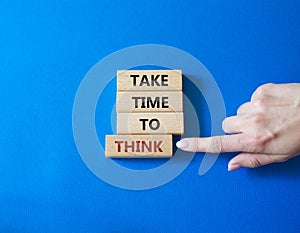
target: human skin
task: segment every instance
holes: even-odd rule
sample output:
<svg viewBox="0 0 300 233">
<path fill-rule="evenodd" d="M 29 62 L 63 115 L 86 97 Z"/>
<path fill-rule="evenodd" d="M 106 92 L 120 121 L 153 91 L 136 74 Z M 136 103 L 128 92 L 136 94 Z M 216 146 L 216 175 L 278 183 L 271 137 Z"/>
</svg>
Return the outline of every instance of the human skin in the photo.
<svg viewBox="0 0 300 233">
<path fill-rule="evenodd" d="M 185 151 L 196 152 L 209 152 L 213 153 L 226 152 L 241 152 L 228 162 L 228 171 L 236 170 L 242 167 L 247 167 L 252 168 L 272 163 L 283 162 L 300 154 L 300 83 L 292 83 L 290 84 L 265 84 L 257 88 L 253 94 L 250 101 L 244 104 L 239 107 L 235 116 L 228 117 L 223 121 L 222 126 L 227 135 L 217 136 L 202 138 L 185 138 L 176 143 L 177 147 Z"/>
</svg>

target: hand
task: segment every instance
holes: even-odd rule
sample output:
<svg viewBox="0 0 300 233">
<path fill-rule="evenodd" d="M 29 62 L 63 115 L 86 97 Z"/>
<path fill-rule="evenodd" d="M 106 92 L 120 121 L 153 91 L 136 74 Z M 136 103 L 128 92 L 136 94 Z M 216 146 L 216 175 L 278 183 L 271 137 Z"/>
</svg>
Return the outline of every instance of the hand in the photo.
<svg viewBox="0 0 300 233">
<path fill-rule="evenodd" d="M 240 106 L 237 111 L 237 115 L 229 117 L 224 120 L 222 125 L 223 129 L 228 135 L 203 138 L 187 138 L 183 139 L 176 144 L 178 148 L 187 151 L 196 152 L 209 152 L 213 153 L 226 152 L 233 152 L 237 151 L 242 152 L 228 162 L 228 171 L 239 169 L 241 167 L 256 167 L 276 162 L 282 162 L 287 160 L 300 154 L 300 84 L 266 84 L 259 87 L 253 94 L 250 101 Z"/>
</svg>

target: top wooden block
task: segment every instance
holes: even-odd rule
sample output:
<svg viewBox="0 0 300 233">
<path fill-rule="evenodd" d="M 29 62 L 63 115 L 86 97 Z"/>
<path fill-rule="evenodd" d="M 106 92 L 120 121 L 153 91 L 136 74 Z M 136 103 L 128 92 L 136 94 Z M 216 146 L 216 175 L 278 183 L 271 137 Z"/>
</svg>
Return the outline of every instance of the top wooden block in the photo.
<svg viewBox="0 0 300 233">
<path fill-rule="evenodd" d="M 182 70 L 117 70 L 117 90 L 120 91 L 161 91 L 165 90 L 166 91 L 182 91 Z"/>
</svg>

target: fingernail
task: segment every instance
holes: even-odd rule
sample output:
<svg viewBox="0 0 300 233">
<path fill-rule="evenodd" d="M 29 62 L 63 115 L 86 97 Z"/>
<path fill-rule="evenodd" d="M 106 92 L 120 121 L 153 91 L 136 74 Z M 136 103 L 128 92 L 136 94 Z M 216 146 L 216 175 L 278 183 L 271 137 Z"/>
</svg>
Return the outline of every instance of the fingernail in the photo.
<svg viewBox="0 0 300 233">
<path fill-rule="evenodd" d="M 231 171 L 236 170 L 240 168 L 240 165 L 238 164 L 231 164 L 233 165 L 228 165 L 228 171 Z"/>
<path fill-rule="evenodd" d="M 177 147 L 181 149 L 189 147 L 188 146 L 188 142 L 186 141 L 180 140 L 182 141 L 178 141 L 176 144 Z"/>
</svg>

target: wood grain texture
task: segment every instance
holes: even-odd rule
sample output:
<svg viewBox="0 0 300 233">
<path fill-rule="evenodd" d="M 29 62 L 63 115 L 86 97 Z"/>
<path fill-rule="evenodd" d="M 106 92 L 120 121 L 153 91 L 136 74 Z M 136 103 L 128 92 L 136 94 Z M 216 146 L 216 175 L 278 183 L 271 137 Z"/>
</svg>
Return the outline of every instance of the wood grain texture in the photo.
<svg viewBox="0 0 300 233">
<path fill-rule="evenodd" d="M 116 111 L 119 112 L 183 112 L 182 95 L 182 91 L 177 91 L 153 92 L 129 92 L 120 91 L 117 92 Z"/>
<path fill-rule="evenodd" d="M 113 158 L 160 158 L 171 157 L 173 153 L 172 140 L 172 135 L 106 135 L 106 147 L 105 151 L 106 153 L 106 157 Z"/>
<path fill-rule="evenodd" d="M 154 134 L 184 134 L 184 121 L 183 112 L 178 112 L 176 113 L 117 113 L 117 134 L 147 134 L 149 133 Z"/>
<path fill-rule="evenodd" d="M 120 91 L 164 91 L 168 90 L 181 91 L 182 89 L 182 70 L 117 70 L 117 90 Z"/>
</svg>

